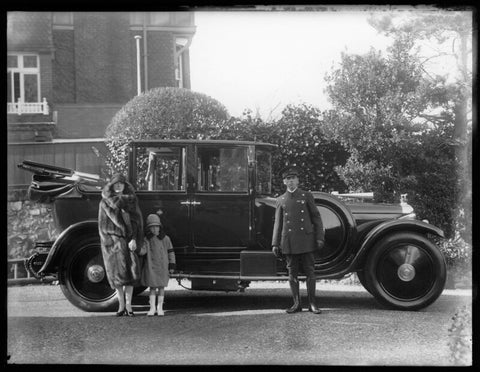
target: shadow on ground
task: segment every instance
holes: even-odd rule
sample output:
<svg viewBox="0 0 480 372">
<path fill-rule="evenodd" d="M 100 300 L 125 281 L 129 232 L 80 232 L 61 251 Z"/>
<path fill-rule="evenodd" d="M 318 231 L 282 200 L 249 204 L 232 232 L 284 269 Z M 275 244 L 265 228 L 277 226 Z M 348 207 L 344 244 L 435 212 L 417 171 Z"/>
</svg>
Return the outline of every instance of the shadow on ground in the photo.
<svg viewBox="0 0 480 372">
<path fill-rule="evenodd" d="M 248 289 L 244 292 L 185 291 L 181 290 L 166 291 L 165 298 L 164 309 L 183 312 L 216 311 L 239 311 L 244 310 L 283 309 L 291 306 L 292 300 L 288 289 Z M 377 309 L 382 308 L 371 295 L 365 292 L 353 292 L 345 293 L 327 292 L 323 293 L 317 290 L 317 304 L 322 308 L 353 309 Z M 145 292 L 135 298 L 134 303 L 135 310 L 140 311 L 148 311 L 148 292 Z M 306 289 L 301 291 L 302 307 L 307 308 L 307 298 Z"/>
</svg>

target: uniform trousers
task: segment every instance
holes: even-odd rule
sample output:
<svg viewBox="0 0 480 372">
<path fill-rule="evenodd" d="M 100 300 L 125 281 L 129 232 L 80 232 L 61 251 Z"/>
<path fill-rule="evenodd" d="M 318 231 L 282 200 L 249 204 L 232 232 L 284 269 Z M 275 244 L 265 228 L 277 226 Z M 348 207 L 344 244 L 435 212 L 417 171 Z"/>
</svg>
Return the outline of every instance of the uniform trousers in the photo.
<svg viewBox="0 0 480 372">
<path fill-rule="evenodd" d="M 303 271 L 305 273 L 307 281 L 310 279 L 316 280 L 315 274 L 314 263 L 314 252 L 305 252 L 307 253 L 295 254 L 285 254 L 288 272 L 290 281 L 297 281 L 298 276 L 301 263 Z"/>
</svg>

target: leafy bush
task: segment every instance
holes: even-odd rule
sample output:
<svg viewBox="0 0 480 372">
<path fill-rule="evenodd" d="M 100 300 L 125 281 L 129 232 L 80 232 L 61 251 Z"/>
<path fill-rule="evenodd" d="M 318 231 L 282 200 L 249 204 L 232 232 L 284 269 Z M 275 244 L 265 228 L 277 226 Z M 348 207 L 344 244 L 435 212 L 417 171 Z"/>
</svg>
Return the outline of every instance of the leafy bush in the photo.
<svg viewBox="0 0 480 372">
<path fill-rule="evenodd" d="M 419 61 L 408 53 L 409 47 L 408 40 L 397 40 L 386 57 L 373 50 L 363 56 L 343 54 L 341 66 L 326 77 L 330 85 L 326 87 L 335 108 L 328 114 L 327 127 L 330 138 L 339 140 L 351 154 L 345 165 L 338 166 L 336 170 L 351 191 L 373 191 L 377 202 L 399 202 L 401 194 L 407 193 L 409 202 L 414 208 L 419 219 L 427 219 L 433 224 L 443 229 L 449 238 L 455 231 L 454 221 L 459 188 L 457 179 L 454 135 L 454 118 L 447 89 L 439 89 L 440 81 L 424 79 Z M 442 112 L 435 116 L 426 114 L 433 106 Z"/>
<path fill-rule="evenodd" d="M 308 190 L 315 190 L 328 192 L 335 191 L 343 192 L 346 188 L 345 184 L 340 178 L 335 167 L 345 164 L 348 154 L 342 145 L 337 141 L 331 140 L 327 137 L 321 112 L 313 106 L 303 104 L 299 105 L 289 105 L 283 110 L 280 119 L 275 122 L 271 131 L 266 139 L 270 142 L 279 146 L 273 158 L 273 168 L 274 172 L 273 185 L 275 192 L 283 192 L 283 182 L 278 172 L 287 165 L 295 165 L 301 169 L 301 186 Z"/>
<path fill-rule="evenodd" d="M 458 232 L 457 232 L 454 237 L 437 242 L 441 250 L 444 255 L 446 260 L 447 266 L 465 274 L 469 273 L 471 271 L 472 259 L 472 246 L 464 240 Z"/>
</svg>

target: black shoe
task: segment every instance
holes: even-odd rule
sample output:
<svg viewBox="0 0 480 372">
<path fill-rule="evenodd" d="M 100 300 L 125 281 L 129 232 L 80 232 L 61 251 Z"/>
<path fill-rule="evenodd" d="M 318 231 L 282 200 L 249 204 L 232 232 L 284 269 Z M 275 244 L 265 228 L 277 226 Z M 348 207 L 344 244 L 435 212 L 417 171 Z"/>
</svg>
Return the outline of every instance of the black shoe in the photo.
<svg viewBox="0 0 480 372">
<path fill-rule="evenodd" d="M 122 316 L 126 314 L 126 310 L 124 309 L 122 310 L 121 310 L 117 312 L 116 311 L 116 316 L 118 317 Z"/>
<path fill-rule="evenodd" d="M 126 315 L 130 317 L 134 317 L 135 315 L 133 311 L 129 312 L 130 311 L 126 311 Z"/>
<path fill-rule="evenodd" d="M 308 311 L 313 313 L 314 314 L 321 314 L 321 310 L 315 305 L 310 305 L 308 309 Z"/>
<path fill-rule="evenodd" d="M 290 314 L 293 313 L 300 312 L 302 311 L 302 307 L 301 306 L 297 306 L 296 305 L 292 306 L 293 307 L 287 309 L 286 312 Z"/>
</svg>

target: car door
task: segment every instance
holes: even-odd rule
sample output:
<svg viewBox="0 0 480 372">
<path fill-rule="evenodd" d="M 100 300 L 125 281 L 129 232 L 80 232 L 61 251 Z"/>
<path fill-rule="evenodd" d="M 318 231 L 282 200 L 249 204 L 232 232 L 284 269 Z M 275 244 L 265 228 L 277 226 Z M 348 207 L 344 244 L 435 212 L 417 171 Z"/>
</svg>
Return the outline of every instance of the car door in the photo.
<svg viewBox="0 0 480 372">
<path fill-rule="evenodd" d="M 247 146 L 223 144 L 195 144 L 195 183 L 194 194 L 191 200 L 191 222 L 193 243 L 196 251 L 220 249 L 224 251 L 239 251 L 245 247 L 251 238 L 251 198 L 249 194 Z"/>
<path fill-rule="evenodd" d="M 155 212 L 162 210 L 161 220 L 175 248 L 186 248 L 192 245 L 190 222 L 190 216 L 186 162 L 187 145 L 167 143 L 142 144 L 142 146 L 136 146 L 134 157 L 136 163 L 133 167 L 133 177 L 141 210 L 145 220 L 147 215 Z"/>
</svg>

